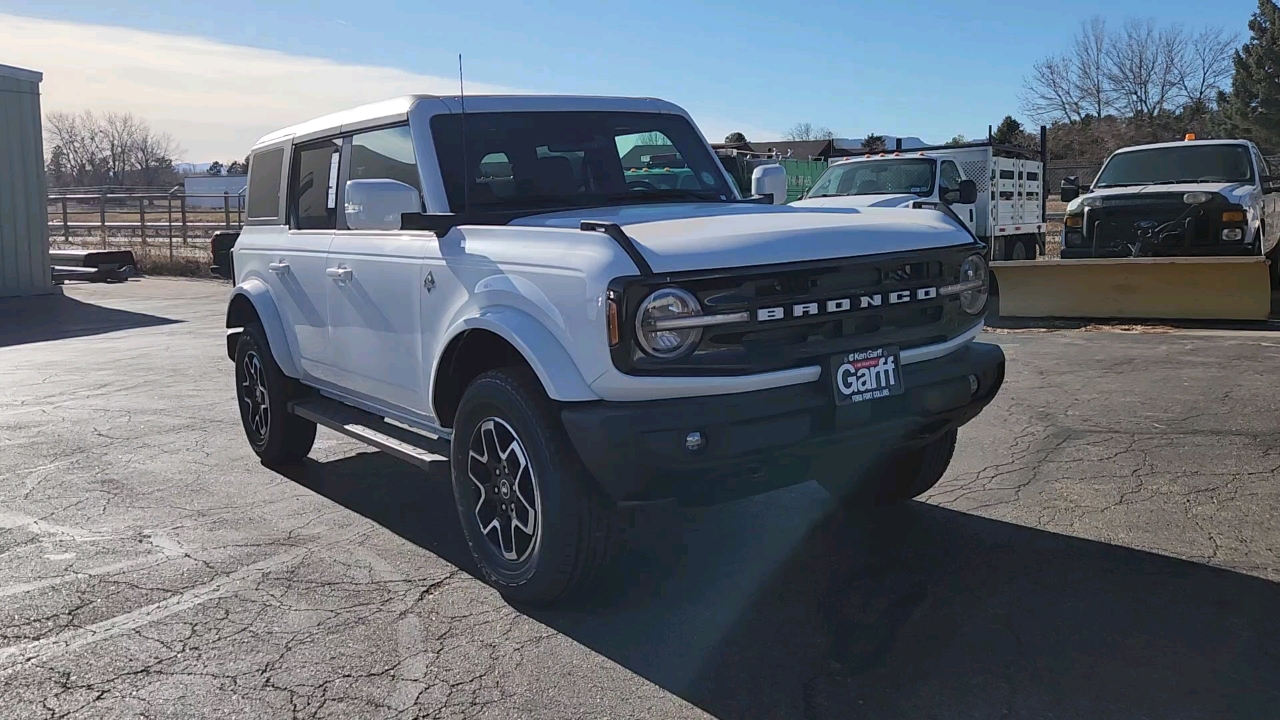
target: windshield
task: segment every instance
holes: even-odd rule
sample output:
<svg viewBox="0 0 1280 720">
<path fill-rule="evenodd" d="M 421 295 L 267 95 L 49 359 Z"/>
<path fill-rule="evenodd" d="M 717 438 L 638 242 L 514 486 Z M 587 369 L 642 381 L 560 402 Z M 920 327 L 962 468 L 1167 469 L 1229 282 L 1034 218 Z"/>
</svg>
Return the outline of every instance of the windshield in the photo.
<svg viewBox="0 0 1280 720">
<path fill-rule="evenodd" d="M 1100 172 L 1094 187 L 1108 187 L 1133 185 L 1170 184 L 1182 182 L 1252 182 L 1253 174 L 1248 147 L 1241 145 L 1189 145 L 1126 152 L 1114 155 Z"/>
<path fill-rule="evenodd" d="M 461 213 L 464 203 L 463 178 L 469 179 L 465 203 L 471 210 L 492 211 L 594 206 L 630 202 L 724 201 L 737 199 L 716 159 L 694 128 L 685 118 L 671 114 L 615 112 L 507 112 L 467 114 L 465 128 L 467 169 L 463 169 L 462 139 L 464 135 L 461 115 L 442 115 L 432 118 L 431 127 L 451 210 Z"/>
<path fill-rule="evenodd" d="M 817 181 L 806 197 L 890 194 L 901 194 L 908 193 L 927 197 L 933 193 L 936 161 L 926 158 L 867 161 L 854 161 L 832 166 Z"/>
</svg>

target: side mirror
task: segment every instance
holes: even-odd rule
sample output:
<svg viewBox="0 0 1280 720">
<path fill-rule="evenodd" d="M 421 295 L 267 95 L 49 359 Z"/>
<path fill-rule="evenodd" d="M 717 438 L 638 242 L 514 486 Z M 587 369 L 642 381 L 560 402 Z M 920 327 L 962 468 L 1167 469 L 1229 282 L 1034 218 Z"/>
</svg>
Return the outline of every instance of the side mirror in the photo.
<svg viewBox="0 0 1280 720">
<path fill-rule="evenodd" d="M 1062 180 L 1060 188 L 1061 200 L 1064 202 L 1069 202 L 1077 198 L 1081 193 L 1079 185 L 1078 177 L 1074 176 L 1069 176 Z"/>
<path fill-rule="evenodd" d="M 977 198 L 977 188 L 976 184 L 973 180 L 965 179 L 960 181 L 959 192 L 959 198 L 958 202 L 961 204 L 972 204 L 976 202 Z"/>
<path fill-rule="evenodd" d="M 360 179 L 347 181 L 345 188 L 345 216 L 348 228 L 355 230 L 402 230 L 401 216 L 405 213 L 422 213 L 421 195 L 415 188 L 399 181 L 387 179 Z"/>
<path fill-rule="evenodd" d="M 786 203 L 787 194 L 787 178 L 785 168 L 779 164 L 770 164 L 756 167 L 753 171 L 751 185 L 752 194 L 759 196 L 772 196 L 772 204 L 779 205 Z"/>
</svg>

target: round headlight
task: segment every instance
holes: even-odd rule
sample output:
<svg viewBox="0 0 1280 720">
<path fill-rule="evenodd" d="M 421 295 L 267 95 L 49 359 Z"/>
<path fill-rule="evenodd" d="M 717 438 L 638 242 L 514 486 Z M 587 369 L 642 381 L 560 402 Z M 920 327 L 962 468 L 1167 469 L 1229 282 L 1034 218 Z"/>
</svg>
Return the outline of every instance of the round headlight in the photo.
<svg viewBox="0 0 1280 720">
<path fill-rule="evenodd" d="M 703 313 L 697 300 L 690 292 L 677 288 L 664 288 L 654 292 L 640 304 L 636 319 L 636 335 L 638 343 L 645 353 L 658 358 L 669 359 L 677 357 L 693 349 L 701 338 L 702 328 L 676 329 L 660 329 L 654 325 L 660 320 L 699 316 Z"/>
<path fill-rule="evenodd" d="M 981 282 L 981 286 L 961 292 L 960 297 L 961 308 L 968 314 L 976 315 L 982 312 L 988 299 L 989 289 L 988 269 L 985 261 L 980 255 L 971 255 L 962 263 L 960 275 L 960 283 Z"/>
<path fill-rule="evenodd" d="M 1191 192 L 1184 194 L 1183 199 L 1186 204 L 1195 205 L 1209 202 L 1212 198 L 1212 194 L 1207 192 Z"/>
</svg>

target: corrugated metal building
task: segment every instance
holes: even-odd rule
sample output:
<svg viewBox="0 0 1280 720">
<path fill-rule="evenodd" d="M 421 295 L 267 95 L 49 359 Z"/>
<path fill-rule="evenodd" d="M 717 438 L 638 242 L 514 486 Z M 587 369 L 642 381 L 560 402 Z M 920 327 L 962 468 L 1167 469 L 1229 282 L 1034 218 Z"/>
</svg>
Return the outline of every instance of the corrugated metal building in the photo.
<svg viewBox="0 0 1280 720">
<path fill-rule="evenodd" d="M 51 280 L 47 229 L 46 184 L 44 169 L 39 86 L 42 80 L 42 73 L 0 64 L 0 297 L 50 293 L 56 291 Z"/>
</svg>

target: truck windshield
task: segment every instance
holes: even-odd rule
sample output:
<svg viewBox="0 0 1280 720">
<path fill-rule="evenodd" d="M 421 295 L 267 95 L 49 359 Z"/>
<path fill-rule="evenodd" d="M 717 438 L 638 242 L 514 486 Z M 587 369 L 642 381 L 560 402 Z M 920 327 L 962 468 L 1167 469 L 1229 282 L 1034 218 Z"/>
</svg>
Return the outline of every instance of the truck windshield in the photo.
<svg viewBox="0 0 1280 720">
<path fill-rule="evenodd" d="M 1205 182 L 1252 182 L 1253 174 L 1248 147 L 1242 145 L 1186 145 L 1125 152 L 1113 156 L 1099 173 L 1094 188 L 1121 186 Z"/>
<path fill-rule="evenodd" d="M 932 196 L 935 174 L 935 160 L 926 158 L 867 161 L 853 161 L 836 165 L 827 169 L 814 185 L 807 197 L 890 194 L 914 194 L 924 197 Z"/>
<path fill-rule="evenodd" d="M 431 120 L 432 133 L 451 211 L 462 212 L 465 204 L 470 211 L 511 211 L 595 206 L 641 202 L 714 202 L 738 200 L 737 194 L 727 183 L 723 170 L 693 126 L 682 116 L 655 113 L 575 112 L 517 112 L 467 113 L 464 133 L 461 115 L 438 115 Z"/>
</svg>

